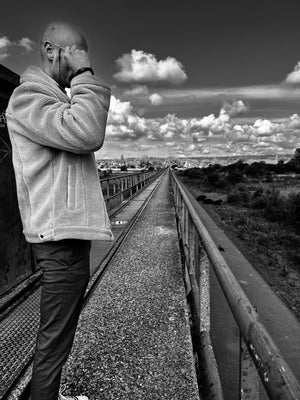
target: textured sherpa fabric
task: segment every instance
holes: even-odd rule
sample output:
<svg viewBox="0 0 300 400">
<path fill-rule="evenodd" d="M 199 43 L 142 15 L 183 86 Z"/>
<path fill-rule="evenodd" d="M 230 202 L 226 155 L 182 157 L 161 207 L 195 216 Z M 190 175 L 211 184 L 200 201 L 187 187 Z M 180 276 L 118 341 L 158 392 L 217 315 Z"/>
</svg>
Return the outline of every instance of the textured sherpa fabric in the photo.
<svg viewBox="0 0 300 400">
<path fill-rule="evenodd" d="M 21 77 L 20 84 L 14 91 L 10 99 L 6 112 L 8 128 L 11 141 L 19 207 L 23 226 L 23 232 L 28 242 L 56 241 L 68 238 L 91 240 L 113 240 L 110 223 L 99 181 L 93 152 L 101 148 L 103 143 L 110 100 L 110 89 L 100 83 L 97 78 L 89 74 L 77 75 L 71 82 L 71 98 L 59 87 L 57 83 L 39 68 L 30 66 Z"/>
</svg>

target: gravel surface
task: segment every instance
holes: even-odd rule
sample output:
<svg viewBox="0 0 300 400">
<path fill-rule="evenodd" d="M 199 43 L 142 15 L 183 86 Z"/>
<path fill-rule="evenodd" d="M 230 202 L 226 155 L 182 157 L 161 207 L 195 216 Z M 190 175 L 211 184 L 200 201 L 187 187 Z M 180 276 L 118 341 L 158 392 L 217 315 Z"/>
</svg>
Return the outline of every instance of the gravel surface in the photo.
<svg viewBox="0 0 300 400">
<path fill-rule="evenodd" d="M 177 233 L 169 178 L 167 174 L 144 211 L 112 260 L 103 280 L 82 312 L 72 352 L 64 371 L 62 382 L 67 384 L 67 394 L 85 394 L 92 400 L 112 399 L 133 400 L 159 400 L 163 399 L 174 400 L 194 400 L 199 399 L 192 349 Z"/>
</svg>

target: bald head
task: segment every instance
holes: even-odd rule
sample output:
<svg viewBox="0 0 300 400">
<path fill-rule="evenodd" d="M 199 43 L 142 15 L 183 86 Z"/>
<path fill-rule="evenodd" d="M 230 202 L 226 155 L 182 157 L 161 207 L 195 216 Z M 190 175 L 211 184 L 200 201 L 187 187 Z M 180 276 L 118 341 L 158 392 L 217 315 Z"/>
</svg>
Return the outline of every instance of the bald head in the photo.
<svg viewBox="0 0 300 400">
<path fill-rule="evenodd" d="M 44 29 L 41 39 L 41 67 L 43 71 L 51 77 L 63 87 L 69 87 L 75 68 L 79 69 L 78 62 L 74 58 L 74 54 L 84 59 L 86 65 L 82 65 L 85 67 L 90 65 L 90 61 L 87 54 L 88 47 L 86 39 L 78 29 L 67 23 L 61 22 L 52 22 Z M 81 53 L 76 53 L 76 50 L 81 51 Z M 70 49 L 72 50 L 70 54 Z"/>
<path fill-rule="evenodd" d="M 44 44 L 48 42 L 63 47 L 76 45 L 78 49 L 86 50 L 87 52 L 88 48 L 87 43 L 85 38 L 80 31 L 71 25 L 63 22 L 51 22 L 45 29 L 42 35 L 41 42 L 41 50 L 43 55 Z"/>
</svg>

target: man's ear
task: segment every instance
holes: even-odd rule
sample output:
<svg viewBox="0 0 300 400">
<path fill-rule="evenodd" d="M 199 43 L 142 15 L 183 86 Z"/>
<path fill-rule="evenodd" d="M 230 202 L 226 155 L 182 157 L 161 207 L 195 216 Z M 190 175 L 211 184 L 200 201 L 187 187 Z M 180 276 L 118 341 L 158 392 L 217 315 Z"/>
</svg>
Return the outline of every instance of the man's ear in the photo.
<svg viewBox="0 0 300 400">
<path fill-rule="evenodd" d="M 52 61 L 53 61 L 54 57 L 54 49 L 53 45 L 49 42 L 45 41 L 47 42 L 44 42 L 43 47 L 44 45 L 44 51 L 47 56 L 48 59 Z"/>
</svg>

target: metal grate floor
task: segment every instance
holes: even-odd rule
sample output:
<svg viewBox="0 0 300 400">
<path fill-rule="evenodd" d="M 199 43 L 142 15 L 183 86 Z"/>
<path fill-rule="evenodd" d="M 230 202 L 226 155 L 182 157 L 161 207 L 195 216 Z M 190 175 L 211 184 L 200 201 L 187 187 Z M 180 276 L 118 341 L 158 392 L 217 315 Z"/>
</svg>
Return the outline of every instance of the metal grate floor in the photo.
<svg viewBox="0 0 300 400">
<path fill-rule="evenodd" d="M 37 330 L 39 325 L 39 307 L 41 288 L 39 288 L 15 309 L 12 312 L 9 316 L 0 323 L 1 340 L 0 345 L 0 398 L 2 398 L 12 383 L 16 380 L 23 369 L 28 363 L 34 350 Z"/>
</svg>

